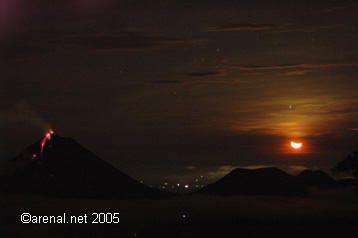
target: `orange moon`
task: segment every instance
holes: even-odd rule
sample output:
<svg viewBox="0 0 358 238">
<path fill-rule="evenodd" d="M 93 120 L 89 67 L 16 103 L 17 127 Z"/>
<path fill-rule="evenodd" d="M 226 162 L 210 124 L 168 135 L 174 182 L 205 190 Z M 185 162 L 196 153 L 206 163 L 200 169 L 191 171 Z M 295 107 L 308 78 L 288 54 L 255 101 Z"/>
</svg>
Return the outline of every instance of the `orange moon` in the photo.
<svg viewBox="0 0 358 238">
<path fill-rule="evenodd" d="M 293 149 L 297 150 L 302 148 L 303 143 L 301 142 L 299 142 L 291 141 L 290 144 Z"/>
</svg>

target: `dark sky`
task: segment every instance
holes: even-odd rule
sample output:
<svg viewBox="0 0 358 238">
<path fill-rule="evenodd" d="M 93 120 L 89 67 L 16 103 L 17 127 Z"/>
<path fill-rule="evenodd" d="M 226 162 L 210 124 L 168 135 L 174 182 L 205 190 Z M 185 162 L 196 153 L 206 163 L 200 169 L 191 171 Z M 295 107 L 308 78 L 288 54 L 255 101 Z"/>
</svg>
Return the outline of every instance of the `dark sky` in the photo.
<svg viewBox="0 0 358 238">
<path fill-rule="evenodd" d="M 358 4 L 353 1 L 259 1 L 180 0 L 175 1 L 53 0 L 0 0 L 1 101 L 1 161 L 5 161 L 42 136 L 49 126 L 61 135 L 74 138 L 107 161 L 136 177 L 148 181 L 188 181 L 201 175 L 215 179 L 235 166 L 277 165 L 294 170 L 303 166 L 309 167 L 328 168 L 357 147 L 358 123 L 358 47 Z M 289 148 L 290 139 L 304 142 L 304 148 L 298 153 Z"/>
</svg>

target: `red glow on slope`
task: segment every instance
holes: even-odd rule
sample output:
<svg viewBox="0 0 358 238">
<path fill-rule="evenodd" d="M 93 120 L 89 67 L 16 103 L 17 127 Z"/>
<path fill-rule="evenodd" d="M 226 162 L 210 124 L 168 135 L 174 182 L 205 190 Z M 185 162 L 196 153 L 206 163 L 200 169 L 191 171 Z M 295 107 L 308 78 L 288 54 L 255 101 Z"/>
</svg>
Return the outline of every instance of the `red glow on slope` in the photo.
<svg viewBox="0 0 358 238">
<path fill-rule="evenodd" d="M 54 131 L 50 129 L 49 129 L 47 133 L 46 133 L 44 138 L 42 139 L 41 144 L 41 149 L 40 151 L 42 156 L 44 149 L 44 148 L 47 142 L 51 140 L 52 136 L 54 133 Z"/>
</svg>

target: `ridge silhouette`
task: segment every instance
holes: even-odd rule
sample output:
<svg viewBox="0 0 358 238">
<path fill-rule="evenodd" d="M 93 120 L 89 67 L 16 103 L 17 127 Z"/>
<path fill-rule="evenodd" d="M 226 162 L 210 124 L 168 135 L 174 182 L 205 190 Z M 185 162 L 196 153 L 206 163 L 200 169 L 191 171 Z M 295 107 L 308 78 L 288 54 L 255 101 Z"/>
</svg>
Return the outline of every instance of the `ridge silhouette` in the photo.
<svg viewBox="0 0 358 238">
<path fill-rule="evenodd" d="M 309 188 L 334 188 L 348 186 L 353 186 L 357 184 L 356 180 L 348 179 L 335 180 L 325 172 L 317 170 L 305 170 L 296 176 L 287 173 L 275 167 L 267 167 L 269 168 L 251 169 L 237 168 L 215 182 L 206 186 L 198 191 L 196 192 L 202 194 L 227 196 L 244 195 L 256 195 L 279 196 L 301 196 L 309 194 Z"/>
</svg>

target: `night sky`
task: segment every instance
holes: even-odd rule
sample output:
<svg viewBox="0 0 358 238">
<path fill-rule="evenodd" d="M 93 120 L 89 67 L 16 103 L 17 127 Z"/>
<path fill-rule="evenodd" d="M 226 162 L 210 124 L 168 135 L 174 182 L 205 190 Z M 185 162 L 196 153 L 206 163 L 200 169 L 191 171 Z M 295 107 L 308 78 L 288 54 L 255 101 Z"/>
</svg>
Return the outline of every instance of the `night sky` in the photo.
<svg viewBox="0 0 358 238">
<path fill-rule="evenodd" d="M 281 166 L 290 171 L 295 171 L 304 167 L 328 169 L 357 147 L 358 129 L 358 30 L 358 4 L 353 1 L 258 1 L 180 0 L 175 1 L 53 0 L 0 0 L 1 103 L 1 164 L 41 137 L 50 126 L 60 135 L 74 138 L 87 148 L 125 172 L 148 183 L 160 183 L 164 181 L 188 183 L 201 176 L 210 180 L 216 179 L 237 166 Z M 288 143 L 292 140 L 303 141 L 303 149 L 294 152 Z"/>
</svg>

